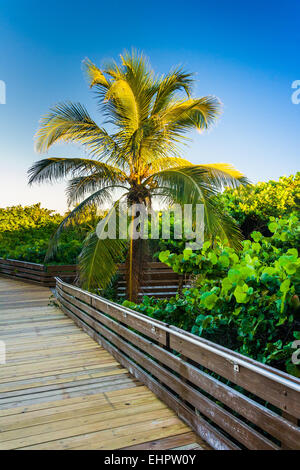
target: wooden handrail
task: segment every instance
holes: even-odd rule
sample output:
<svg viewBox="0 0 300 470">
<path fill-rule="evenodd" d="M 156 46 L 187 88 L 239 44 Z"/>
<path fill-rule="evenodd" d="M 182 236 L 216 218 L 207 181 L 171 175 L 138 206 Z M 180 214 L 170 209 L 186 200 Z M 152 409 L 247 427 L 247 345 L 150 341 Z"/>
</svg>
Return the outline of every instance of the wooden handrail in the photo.
<svg viewBox="0 0 300 470">
<path fill-rule="evenodd" d="M 77 269 L 76 265 L 46 265 L 24 261 L 0 258 L 0 275 L 6 277 L 50 287 L 55 287 L 55 281 L 54 277 L 58 275 L 62 277 L 70 282 L 74 281 L 77 275 Z"/>
<path fill-rule="evenodd" d="M 187 332 L 181 329 L 176 328 L 161 321 L 152 318 L 126 307 L 104 298 L 98 295 L 87 292 L 76 286 L 71 286 L 64 282 L 59 278 L 55 278 L 57 282 L 71 288 L 71 291 L 86 294 L 92 299 L 93 298 L 108 306 L 112 306 L 116 311 L 125 312 L 133 318 L 142 318 L 144 322 L 150 325 L 158 325 L 164 331 L 171 333 L 176 337 L 184 340 L 191 344 L 198 346 L 222 357 L 234 365 L 240 365 L 265 377 L 275 380 L 284 385 L 288 388 L 293 389 L 300 393 L 300 379 L 268 366 L 263 365 L 256 361 L 250 360 L 247 357 L 223 347 L 219 348 L 215 343 L 192 334 L 187 334 Z"/>
<path fill-rule="evenodd" d="M 73 282 L 77 279 L 78 269 L 78 265 L 47 265 L 17 260 L 0 258 L 0 274 L 3 276 L 53 287 L 55 284 L 54 277 L 58 276 L 62 277 L 69 282 Z M 167 265 L 159 262 L 150 262 L 145 266 L 144 277 L 141 281 L 139 292 L 139 298 L 145 295 L 152 296 L 159 298 L 174 296 L 183 285 L 187 286 L 189 285 L 181 280 L 181 276 L 172 271 Z M 125 273 L 125 265 L 121 263 L 118 267 L 119 278 L 116 285 L 116 292 L 121 297 L 125 295 L 126 286 Z"/>
</svg>

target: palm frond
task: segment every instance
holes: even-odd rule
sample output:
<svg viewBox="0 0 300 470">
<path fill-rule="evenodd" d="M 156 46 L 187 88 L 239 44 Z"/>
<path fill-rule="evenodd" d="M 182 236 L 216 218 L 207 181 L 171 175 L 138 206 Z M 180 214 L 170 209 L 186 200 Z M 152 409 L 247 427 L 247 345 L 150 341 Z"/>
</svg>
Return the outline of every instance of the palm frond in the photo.
<svg viewBox="0 0 300 470">
<path fill-rule="evenodd" d="M 104 129 L 100 128 L 90 116 L 84 106 L 78 103 L 59 103 L 50 110 L 50 113 L 42 118 L 40 128 L 36 135 L 36 148 L 38 152 L 46 152 L 54 143 L 64 142 L 77 143 L 84 146 L 93 156 L 104 157 L 109 155 L 117 150 L 117 145 L 113 137 L 107 133 Z"/>
<path fill-rule="evenodd" d="M 205 238 L 214 240 L 216 237 L 220 237 L 223 240 L 227 240 L 230 246 L 236 250 L 240 250 L 242 246 L 241 242 L 244 238 L 242 233 L 239 228 L 235 220 L 229 215 L 222 211 L 217 201 L 213 198 L 211 198 L 208 204 L 204 204 L 204 228 Z"/>
<path fill-rule="evenodd" d="M 121 57 L 122 65 L 123 77 L 127 82 L 129 84 L 134 95 L 139 109 L 140 124 L 147 120 L 151 113 L 151 107 L 154 96 L 157 91 L 157 85 L 153 71 L 148 60 L 143 53 L 138 52 L 137 50 L 133 49 L 130 53 L 126 51 Z"/>
<path fill-rule="evenodd" d="M 182 204 L 193 204 L 200 203 L 217 194 L 217 191 L 209 184 L 205 180 L 206 170 L 197 165 L 191 165 L 187 166 L 180 166 L 163 170 L 152 175 L 144 181 L 144 184 L 154 183 L 157 188 L 155 192 L 159 191 L 160 195 L 164 196 L 166 201 Z"/>
<path fill-rule="evenodd" d="M 191 166 L 173 168 L 159 172 L 149 177 L 147 181 L 156 183 L 157 187 L 151 190 L 152 195 L 161 197 L 166 202 L 170 204 L 203 204 L 204 208 L 204 216 L 205 232 L 207 236 L 212 237 L 220 236 L 222 238 L 228 238 L 229 242 L 236 248 L 240 247 L 240 242 L 242 235 L 238 227 L 232 218 L 221 212 L 218 205 L 215 201 L 215 197 L 218 192 L 218 188 L 212 185 L 211 181 L 207 179 L 207 170 L 200 165 L 189 165 Z"/>
<path fill-rule="evenodd" d="M 187 96 L 190 97 L 192 84 L 193 82 L 192 78 L 192 74 L 184 72 L 182 69 L 178 69 L 171 72 L 164 77 L 158 82 L 156 95 L 152 110 L 152 116 L 162 111 L 174 98 L 174 94 L 179 91 L 184 90 Z"/>
<path fill-rule="evenodd" d="M 206 178 L 208 182 L 217 188 L 221 190 L 227 187 L 235 188 L 241 185 L 245 186 L 246 185 L 250 184 L 249 180 L 239 171 L 232 165 L 225 163 L 218 163 L 214 164 L 204 164 L 199 166 L 206 170 Z"/>
<path fill-rule="evenodd" d="M 103 188 L 88 197 L 83 201 L 69 213 L 67 217 L 63 220 L 50 240 L 45 258 L 45 262 L 46 262 L 53 257 L 57 250 L 60 235 L 65 228 L 78 220 L 84 209 L 94 206 L 95 204 L 99 206 L 103 205 L 111 200 L 111 187 L 106 187 L 108 188 Z"/>
<path fill-rule="evenodd" d="M 96 85 L 98 85 L 102 87 L 106 90 L 110 88 L 110 83 L 107 79 L 102 71 L 94 64 L 87 58 L 83 61 L 83 67 L 86 75 L 88 79 L 89 84 L 91 88 Z"/>
<path fill-rule="evenodd" d="M 114 81 L 110 88 L 105 96 L 105 99 L 112 102 L 111 112 L 114 113 L 116 119 L 116 123 L 123 127 L 128 131 L 133 133 L 139 126 L 139 110 L 137 101 L 135 96 L 128 82 L 122 78 L 118 80 Z"/>
<path fill-rule="evenodd" d="M 167 157 L 159 157 L 152 160 L 148 163 L 148 165 L 150 173 L 154 173 L 163 170 L 179 167 L 186 167 L 191 165 L 191 162 L 183 158 L 177 157 L 171 157 L 165 156 Z"/>
<path fill-rule="evenodd" d="M 188 130 L 192 128 L 196 128 L 200 130 L 209 128 L 214 123 L 221 112 L 221 103 L 215 96 L 208 96 L 198 99 L 190 99 L 179 102 L 178 101 L 166 108 L 160 117 L 167 130 L 174 132 L 180 132 Z"/>
<path fill-rule="evenodd" d="M 205 97 L 197 100 L 193 99 L 177 101 L 169 105 L 159 113 L 151 116 L 150 118 L 144 121 L 131 137 L 132 147 L 132 151 L 137 148 L 139 149 L 140 168 L 144 168 L 148 164 L 156 161 L 156 159 L 168 158 L 172 156 L 178 157 L 182 151 L 178 145 L 189 140 L 184 134 L 193 128 L 206 129 L 210 127 L 220 113 L 220 103 L 215 97 Z"/>
<path fill-rule="evenodd" d="M 111 188 L 127 190 L 128 188 L 120 184 L 121 183 L 125 184 L 126 180 L 125 181 L 121 175 L 117 172 L 107 171 L 102 171 L 104 172 L 95 173 L 74 178 L 70 180 L 68 184 L 66 189 L 66 193 L 68 198 L 68 205 L 76 204 L 80 202 L 86 195 L 99 190 L 99 189 L 106 188 L 110 187 Z"/>
<path fill-rule="evenodd" d="M 81 285 L 88 290 L 99 288 L 104 289 L 109 283 L 113 275 L 117 269 L 117 264 L 123 255 L 128 241 L 117 238 L 113 239 L 109 238 L 103 238 L 99 237 L 99 231 L 94 231 L 88 235 L 84 243 L 82 251 L 79 257 L 79 273 Z M 106 222 L 109 222 L 110 218 L 114 216 L 114 213 L 117 202 L 105 218 Z M 101 229 L 104 233 L 105 227 L 104 223 Z"/>
<path fill-rule="evenodd" d="M 120 66 L 114 61 L 104 68 L 104 73 L 111 77 L 111 84 L 109 90 L 103 96 L 103 101 L 100 107 L 104 114 L 109 120 L 108 122 L 115 124 L 120 129 L 122 138 L 130 138 L 131 134 L 136 131 L 149 116 L 151 113 L 151 106 L 153 98 L 157 90 L 155 79 L 153 77 L 153 72 L 145 56 L 134 50 L 130 53 L 126 52 L 121 57 L 121 64 Z"/>
<path fill-rule="evenodd" d="M 34 163 L 28 171 L 29 179 L 29 184 L 49 182 L 50 183 L 63 179 L 71 175 L 72 176 L 84 174 L 92 174 L 93 172 L 100 173 L 105 177 L 112 179 L 113 177 L 119 181 L 126 181 L 126 174 L 119 169 L 112 166 L 96 160 L 81 158 L 60 158 L 50 157 L 52 158 L 43 159 Z"/>
</svg>

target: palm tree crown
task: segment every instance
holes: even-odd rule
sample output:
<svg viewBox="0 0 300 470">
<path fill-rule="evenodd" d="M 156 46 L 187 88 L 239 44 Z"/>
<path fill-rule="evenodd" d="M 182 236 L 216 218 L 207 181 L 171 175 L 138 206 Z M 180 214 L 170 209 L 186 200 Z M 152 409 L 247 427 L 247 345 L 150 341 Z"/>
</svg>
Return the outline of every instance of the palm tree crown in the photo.
<svg viewBox="0 0 300 470">
<path fill-rule="evenodd" d="M 221 104 L 215 96 L 192 98 L 193 76 L 178 68 L 161 77 L 156 77 L 142 54 L 133 52 L 121 55 L 121 64 L 111 63 L 101 70 L 89 60 L 84 60 L 84 67 L 90 86 L 95 89 L 100 111 L 106 122 L 113 131 L 109 132 L 95 122 L 81 104 L 68 102 L 58 104 L 43 118 L 37 135 L 36 146 L 38 152 L 45 152 L 55 143 L 64 142 L 79 143 L 90 158 L 46 158 L 35 163 L 29 170 L 29 184 L 47 182 L 71 177 L 66 190 L 69 204 L 76 206 L 60 225 L 50 244 L 49 255 L 53 252 L 64 227 L 71 222 L 89 205 L 102 205 L 110 200 L 116 189 L 128 203 L 144 203 L 150 206 L 153 198 L 163 198 L 171 203 L 200 203 L 204 205 L 206 233 L 226 237 L 234 246 L 238 246 L 241 235 L 231 219 L 219 210 L 214 197 L 224 186 L 235 186 L 248 183 L 246 178 L 229 164 L 208 164 L 194 165 L 182 157 L 179 145 L 187 139 L 186 133 L 195 128 L 201 130 L 209 128 L 220 114 Z M 79 260 L 82 283 L 87 288 L 97 285 L 104 288 L 116 268 L 116 260 L 124 250 L 124 240 L 99 239 L 94 231 L 87 238 Z"/>
</svg>

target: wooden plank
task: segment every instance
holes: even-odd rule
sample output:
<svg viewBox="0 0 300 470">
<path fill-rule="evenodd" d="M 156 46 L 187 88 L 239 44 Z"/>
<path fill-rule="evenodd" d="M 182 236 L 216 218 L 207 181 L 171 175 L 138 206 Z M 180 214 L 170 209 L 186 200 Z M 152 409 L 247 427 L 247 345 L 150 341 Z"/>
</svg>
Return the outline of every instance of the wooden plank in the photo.
<svg viewBox="0 0 300 470">
<path fill-rule="evenodd" d="M 293 382 L 298 385 L 300 385 L 300 379 L 285 372 L 279 369 L 276 369 L 266 364 L 257 361 L 247 356 L 245 356 L 233 350 L 227 348 L 204 338 L 198 336 L 189 332 L 172 325 L 169 325 L 169 328 L 175 332 L 184 333 L 185 336 L 192 339 L 192 341 L 196 340 L 196 341 L 200 342 L 204 345 L 213 346 L 215 350 L 219 351 L 226 354 L 226 353 L 230 352 L 230 355 L 234 358 L 241 359 L 249 365 L 257 366 L 261 369 L 276 375 L 276 376 L 284 378 L 288 381 Z"/>
<path fill-rule="evenodd" d="M 47 348 L 39 349 L 32 349 L 28 350 L 24 349 L 18 350 L 11 348 L 7 348 L 6 355 L 7 362 L 14 363 L 9 361 L 19 361 L 21 357 L 23 359 L 34 358 L 41 359 L 50 357 L 54 357 L 62 355 L 76 354 L 77 351 L 80 355 L 82 351 L 99 350 L 98 346 L 90 342 L 84 342 L 82 343 L 70 344 L 59 346 L 52 347 L 50 344 Z"/>
<path fill-rule="evenodd" d="M 164 294 L 167 293 L 174 293 L 176 296 L 176 294 L 178 291 L 178 286 L 172 286 L 166 285 L 164 286 L 160 285 L 158 286 L 148 286 L 150 287 L 145 286 L 141 286 L 140 288 L 139 295 L 157 295 L 160 293 Z"/>
<path fill-rule="evenodd" d="M 127 370 L 123 368 L 119 369 L 117 368 L 114 370 L 110 370 L 93 374 L 93 378 L 89 375 L 76 377 L 76 376 L 65 378 L 58 378 L 41 384 L 40 382 L 26 384 L 29 386 L 27 387 L 20 387 L 12 386 L 8 387 L 8 390 L 1 391 L 0 397 L 2 403 L 7 403 L 10 398 L 14 399 L 17 397 L 21 397 L 30 394 L 51 391 L 61 390 L 63 384 L 64 388 L 78 387 L 79 386 L 98 384 L 109 381 L 119 380 L 123 373 L 128 376 Z"/>
<path fill-rule="evenodd" d="M 56 358 L 53 360 L 45 360 L 38 363 L 32 364 L 32 361 L 29 361 L 20 365 L 6 366 L 4 369 L 8 372 L 2 372 L 2 367 L 0 370 L 1 373 L 0 378 L 13 377 L 20 373 L 24 374 L 25 372 L 35 373 L 54 370 L 65 369 L 69 367 L 75 367 L 79 365 L 97 364 L 97 361 L 103 359 L 103 354 L 99 349 L 99 352 L 95 354 L 95 352 L 91 353 L 81 354 L 79 358 L 77 359 L 66 361 L 63 357 L 60 361 Z"/>
<path fill-rule="evenodd" d="M 173 272 L 171 268 L 167 265 L 161 262 L 150 262 L 152 261 L 145 263 L 145 267 L 146 271 L 148 268 L 149 270 L 154 269 L 161 269 L 168 270 Z M 125 269 L 125 264 L 123 263 L 118 265 L 118 268 L 120 271 L 124 271 Z"/>
<path fill-rule="evenodd" d="M 30 272 L 19 270 L 17 270 L 13 268 L 12 269 L 1 267 L 0 271 L 1 275 L 8 275 L 14 278 L 23 280 L 24 279 L 34 280 L 42 282 L 46 282 L 49 281 L 49 276 L 45 273 L 41 273 L 38 271 L 34 272 L 34 271 Z"/>
<path fill-rule="evenodd" d="M 13 260 L 8 260 L 0 259 L 0 274 L 13 279 L 29 280 L 37 284 L 41 283 L 42 285 L 55 286 L 55 282 L 54 278 L 56 275 L 60 275 L 69 281 L 75 280 L 77 269 L 77 265 L 58 265 L 46 266 L 39 264 L 24 262 Z"/>
<path fill-rule="evenodd" d="M 300 406 L 299 393 L 287 384 L 285 385 L 275 380 L 277 370 L 273 369 L 274 379 L 273 380 L 246 367 L 240 366 L 235 370 L 233 362 L 231 362 L 220 355 L 215 351 L 209 350 L 202 345 L 200 340 L 193 343 L 188 338 L 180 337 L 170 331 L 170 348 L 184 355 L 198 363 L 202 366 L 214 372 L 260 397 L 266 400 L 279 408 L 287 411 L 294 416 L 300 417 Z M 261 365 L 257 363 L 258 367 Z"/>
<path fill-rule="evenodd" d="M 49 275 L 45 270 L 36 269 L 32 269 L 32 267 L 25 266 L 27 267 L 13 265 L 11 264 L 5 264 L 1 263 L 0 266 L 0 271 L 7 272 L 23 274 L 31 274 L 33 275 L 43 277 L 48 279 Z"/>
<path fill-rule="evenodd" d="M 124 374 L 122 377 L 100 381 L 92 384 L 81 386 L 62 388 L 58 390 L 43 391 L 39 393 L 35 393 L 31 395 L 25 395 L 21 397 L 15 397 L 15 399 L 6 399 L 5 403 L 1 403 L 1 409 L 15 408 L 17 406 L 28 406 L 40 402 L 46 402 L 56 400 L 65 400 L 63 399 L 86 395 L 90 395 L 107 392 L 113 389 L 121 389 L 132 388 L 135 384 L 138 388 L 139 384 L 136 380 Z"/>
<path fill-rule="evenodd" d="M 74 418 L 81 416 L 93 415 L 96 413 L 102 413 L 113 410 L 133 408 L 139 407 L 145 404 L 149 404 L 154 402 L 158 402 L 157 398 L 148 390 L 139 393 L 139 389 L 145 387 L 137 387 L 134 389 L 126 389 L 126 395 L 122 389 L 122 395 L 118 396 L 118 400 L 114 401 L 108 398 L 109 392 L 93 395 L 86 397 L 81 397 L 77 399 L 67 399 L 63 401 L 56 401 L 55 404 L 59 403 L 61 406 L 47 407 L 52 403 L 44 404 L 43 408 L 31 411 L 27 410 L 24 412 L 8 416 L 0 417 L 0 425 L 2 431 L 6 431 L 30 427 L 37 425 L 46 424 L 51 422 L 54 423 L 61 420 Z M 90 399 L 84 401 L 83 398 L 88 398 Z M 132 390 L 136 390 L 135 394 Z"/>
<path fill-rule="evenodd" d="M 71 272 L 75 274 L 77 274 L 77 265 L 48 265 L 45 267 L 47 272 L 53 274 L 51 273 L 64 272 Z"/>
<path fill-rule="evenodd" d="M 135 442 L 143 442 L 156 436 L 160 438 L 182 433 L 187 431 L 187 427 L 175 417 L 170 417 L 152 420 L 150 415 L 148 421 L 141 423 L 135 423 L 101 431 L 84 434 L 68 438 L 53 441 L 43 444 L 23 447 L 22 449 L 31 450 L 45 450 L 54 448 L 58 450 L 70 449 L 87 450 L 119 449 L 125 445 L 129 445 Z"/>
<path fill-rule="evenodd" d="M 0 274 L 0 280 L 1 278 L 0 287 L 0 293 L 7 294 L 11 295 L 11 296 L 16 298 L 23 295 L 24 292 L 25 296 L 28 292 L 29 285 L 28 287 L 28 281 L 23 281 L 19 280 L 16 282 L 13 280 L 6 278 Z M 43 294 L 47 293 L 49 296 L 49 290 L 47 287 L 33 284 L 31 284 L 30 289 L 30 293 L 33 295 L 43 292 Z M 12 282 L 18 284 L 18 288 L 12 288 L 11 285 Z M 8 283 L 4 283 L 7 279 Z"/>
<path fill-rule="evenodd" d="M 22 334 L 22 336 L 30 337 L 34 338 L 38 336 L 45 335 L 49 333 L 56 333 L 56 331 L 60 332 L 75 331 L 74 327 L 75 326 L 70 323 L 71 324 L 65 324 L 50 325 L 44 328 L 41 324 L 41 328 L 37 328 L 36 330 L 32 329 L 16 330 L 7 331 L 2 333 L 3 340 L 6 340 L 6 338 L 10 338 L 16 334 Z"/>
<path fill-rule="evenodd" d="M 3 265 L 9 264 L 10 265 L 18 267 L 26 267 L 30 268 L 34 270 L 44 271 L 44 265 L 41 264 L 28 262 L 10 259 L 8 259 L 0 258 L 0 266 Z"/>
<path fill-rule="evenodd" d="M 146 281 L 141 280 L 141 287 L 158 286 L 165 286 L 165 287 L 169 286 L 178 287 L 179 283 L 179 279 L 175 279 L 167 278 L 165 279 L 150 279 Z M 126 281 L 122 279 L 118 281 L 118 286 L 125 288 L 126 286 Z"/>
<path fill-rule="evenodd" d="M 14 449 L 59 439 L 62 439 L 103 430 L 146 421 L 171 417 L 173 413 L 160 402 L 157 400 L 153 402 L 132 408 L 128 407 L 121 409 L 104 411 L 103 409 L 100 413 L 89 414 L 84 416 L 60 420 L 53 423 L 42 424 L 20 429 L 1 432 L 0 450 Z"/>
<path fill-rule="evenodd" d="M 21 276 L 17 274 L 16 275 L 10 274 L 5 273 L 3 269 L 0 272 L 0 276 L 3 277 L 13 280 L 18 281 L 26 282 L 30 284 L 43 285 L 50 287 L 54 287 L 55 283 L 54 279 L 46 282 L 47 281 L 41 281 L 41 278 L 38 276 L 29 276 L 31 277 L 25 276 Z"/>
<path fill-rule="evenodd" d="M 120 450 L 164 450 L 172 448 L 174 446 L 193 444 L 193 443 L 197 442 L 197 437 L 194 432 L 185 433 L 161 439 L 134 445 L 128 447 L 124 447 Z"/>
<path fill-rule="evenodd" d="M 72 325 L 72 323 L 69 319 L 60 317 L 56 320 L 57 319 L 52 319 L 49 321 L 43 321 L 38 319 L 32 323 L 21 322 L 17 325 L 15 324 L 2 326 L 1 329 L 1 333 L 2 335 L 6 333 L 6 332 L 10 332 L 14 331 L 15 332 L 20 330 L 23 333 L 29 330 L 29 331 L 39 327 L 40 326 L 44 326 L 42 327 L 47 328 L 49 326 L 53 327 L 57 325 L 57 326 L 68 325 Z"/>
<path fill-rule="evenodd" d="M 68 286 L 62 283 L 58 283 L 58 287 L 63 291 L 80 300 L 81 300 L 120 321 L 148 336 L 156 340 L 160 343 L 166 345 L 166 332 L 157 326 L 155 327 L 150 323 L 148 318 L 143 318 L 130 311 L 129 309 L 124 309 L 116 304 L 110 303 L 98 296 L 87 294 L 80 290 L 80 289 Z"/>
<path fill-rule="evenodd" d="M 17 378 L 15 379 L 0 385 L 1 398 L 8 396 L 15 396 L 29 393 L 31 389 L 34 389 L 34 393 L 47 387 L 52 390 L 59 387 L 60 384 L 74 383 L 75 385 L 78 383 L 83 384 L 85 380 L 92 384 L 94 379 L 107 376 L 119 375 L 122 373 L 127 373 L 126 369 L 119 368 L 119 367 L 115 365 L 104 369 L 96 369 L 80 373 L 76 373 L 72 371 L 68 373 L 62 372 L 56 375 L 50 374 L 45 377 L 36 377 L 21 379 Z"/>
<path fill-rule="evenodd" d="M 90 404 L 96 400 L 101 400 L 105 398 L 107 403 L 113 403 L 112 407 L 115 407 L 114 396 L 117 396 L 117 403 L 121 400 L 120 396 L 124 394 L 124 390 L 117 389 L 109 392 L 90 395 L 82 395 L 78 397 L 70 398 L 66 397 L 62 400 L 47 401 L 41 402 L 40 401 L 28 406 L 19 406 L 12 408 L 0 410 L 0 419 L 3 418 L 6 422 L 10 419 L 18 419 L 19 415 L 35 416 L 31 413 L 36 413 L 36 416 L 42 413 L 50 413 L 65 409 L 69 409 L 74 406 L 85 406 L 85 404 Z M 134 397 L 139 397 L 145 394 L 146 390 L 148 394 L 152 394 L 146 387 L 141 384 L 137 387 L 126 387 L 126 397 L 128 395 L 128 401 L 130 402 L 135 392 Z"/>
<path fill-rule="evenodd" d="M 91 339 L 78 334 L 75 329 L 75 334 L 67 336 L 62 336 L 46 337 L 46 339 L 37 340 L 33 343 L 29 340 L 21 339 L 17 341 L 13 338 L 7 342 L 7 352 L 13 351 L 17 352 L 22 351 L 26 352 L 27 351 L 45 350 L 52 346 L 54 347 L 57 346 L 59 347 L 69 343 L 69 338 L 70 340 L 72 335 L 72 345 L 91 344 Z"/>
</svg>

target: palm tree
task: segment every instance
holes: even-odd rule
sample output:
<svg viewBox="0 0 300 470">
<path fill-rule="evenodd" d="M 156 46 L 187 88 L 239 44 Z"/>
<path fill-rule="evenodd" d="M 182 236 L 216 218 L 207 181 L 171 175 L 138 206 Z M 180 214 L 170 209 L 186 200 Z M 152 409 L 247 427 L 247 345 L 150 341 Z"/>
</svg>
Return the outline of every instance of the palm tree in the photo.
<svg viewBox="0 0 300 470">
<path fill-rule="evenodd" d="M 67 102 L 58 104 L 51 109 L 49 114 L 42 118 L 40 128 L 37 134 L 36 148 L 38 152 L 45 152 L 53 145 L 60 142 L 79 143 L 89 156 L 78 158 L 46 158 L 35 163 L 29 170 L 29 184 L 51 182 L 71 177 L 66 190 L 69 204 L 76 206 L 64 220 L 51 240 L 47 257 L 51 256 L 55 250 L 62 230 L 70 223 L 74 222 L 86 207 L 96 204 L 100 206 L 115 198 L 113 209 L 123 198 L 129 206 L 134 203 L 145 203 L 149 208 L 154 198 L 162 198 L 170 203 L 200 203 L 204 205 L 206 235 L 226 237 L 234 247 L 239 247 L 241 235 L 237 227 L 229 217 L 222 213 L 215 201 L 215 196 L 225 186 L 235 187 L 241 184 L 247 184 L 246 178 L 229 164 L 208 164 L 194 165 L 182 157 L 182 147 L 178 145 L 187 140 L 186 133 L 194 128 L 200 130 L 207 129 L 213 124 L 220 113 L 221 104 L 215 96 L 196 98 L 191 97 L 193 81 L 192 75 L 178 68 L 161 77 L 155 77 L 144 55 L 134 52 L 121 55 L 121 65 L 113 62 L 101 70 L 88 59 L 84 60 L 84 67 L 90 86 L 94 88 L 101 112 L 110 128 L 110 132 L 96 123 L 81 104 Z M 90 233 L 85 241 L 79 261 L 81 284 L 88 289 L 95 287 L 105 288 L 117 267 L 116 262 L 127 248 L 127 272 L 128 276 L 127 291 L 130 300 L 136 300 L 136 288 L 141 267 L 141 245 L 130 239 L 129 248 L 123 240 L 99 239 L 95 231 Z"/>
</svg>

